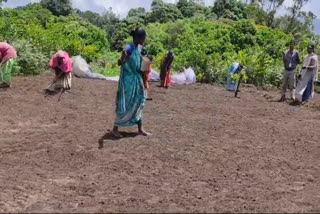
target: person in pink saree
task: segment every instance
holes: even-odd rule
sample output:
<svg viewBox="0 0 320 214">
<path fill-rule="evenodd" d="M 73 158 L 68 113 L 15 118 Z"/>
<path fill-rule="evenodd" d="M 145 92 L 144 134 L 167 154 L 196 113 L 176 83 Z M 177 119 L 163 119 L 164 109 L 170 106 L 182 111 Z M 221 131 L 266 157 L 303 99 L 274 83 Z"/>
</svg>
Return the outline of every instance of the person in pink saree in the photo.
<svg viewBox="0 0 320 214">
<path fill-rule="evenodd" d="M 9 44 L 5 42 L 0 42 L 0 88 L 7 88 L 11 87 L 11 73 L 16 63 L 16 59 L 18 55 L 15 49 Z"/>
<path fill-rule="evenodd" d="M 71 82 L 72 78 L 71 74 L 72 70 L 72 61 L 67 52 L 59 50 L 51 59 L 49 63 L 49 68 L 55 72 L 55 78 L 46 90 L 47 93 L 63 92 L 71 89 Z"/>
</svg>

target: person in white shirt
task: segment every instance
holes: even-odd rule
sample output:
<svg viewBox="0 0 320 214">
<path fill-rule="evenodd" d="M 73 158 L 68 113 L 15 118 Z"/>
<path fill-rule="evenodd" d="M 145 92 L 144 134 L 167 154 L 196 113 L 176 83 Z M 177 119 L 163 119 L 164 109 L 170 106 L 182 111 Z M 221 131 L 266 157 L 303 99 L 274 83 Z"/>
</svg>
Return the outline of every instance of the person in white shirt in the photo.
<svg viewBox="0 0 320 214">
<path fill-rule="evenodd" d="M 315 46 L 313 45 L 309 45 L 308 48 L 308 54 L 304 59 L 303 66 L 300 75 L 301 77 L 298 83 L 296 90 L 296 96 L 297 98 L 296 103 L 302 103 L 306 102 L 311 98 L 313 97 L 314 93 L 314 82 L 319 80 L 318 79 L 318 57 L 315 53 Z"/>
</svg>

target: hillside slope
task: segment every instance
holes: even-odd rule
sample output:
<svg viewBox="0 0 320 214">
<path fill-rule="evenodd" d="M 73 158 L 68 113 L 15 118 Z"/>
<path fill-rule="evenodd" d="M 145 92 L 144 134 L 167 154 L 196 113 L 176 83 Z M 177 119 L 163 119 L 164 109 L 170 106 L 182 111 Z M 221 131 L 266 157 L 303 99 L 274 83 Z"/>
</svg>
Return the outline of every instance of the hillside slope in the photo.
<svg viewBox="0 0 320 214">
<path fill-rule="evenodd" d="M 152 96 L 155 100 L 147 103 L 145 112 L 145 126 L 153 135 L 149 137 L 135 136 L 136 128 L 123 129 L 126 139 L 114 140 L 108 133 L 113 124 L 117 83 L 74 79 L 72 91 L 63 95 L 61 102 L 57 103 L 57 97 L 44 97 L 42 90 L 52 78 L 48 73 L 42 76 L 14 78 L 14 88 L 7 91 L 0 91 L 0 163 L 0 212 L 74 212 L 78 213 L 99 212 L 272 212 L 319 212 L 320 170 L 319 157 L 320 121 L 319 110 L 305 107 L 292 107 L 285 103 L 270 102 L 267 98 L 275 98 L 278 93 L 258 91 L 254 88 L 243 88 L 239 99 L 235 98 L 223 88 L 211 85 L 175 86 L 166 91 L 152 84 Z M 99 150 L 99 141 L 104 147 Z"/>
</svg>

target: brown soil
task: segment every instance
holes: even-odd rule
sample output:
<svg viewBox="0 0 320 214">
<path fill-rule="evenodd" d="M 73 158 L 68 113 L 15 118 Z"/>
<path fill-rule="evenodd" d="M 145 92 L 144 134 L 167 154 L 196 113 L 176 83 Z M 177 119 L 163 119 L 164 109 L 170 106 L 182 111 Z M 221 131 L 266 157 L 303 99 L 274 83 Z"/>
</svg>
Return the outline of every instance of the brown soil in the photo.
<svg viewBox="0 0 320 214">
<path fill-rule="evenodd" d="M 148 137 L 136 136 L 136 127 L 121 129 L 126 137 L 120 140 L 113 140 L 109 133 L 114 121 L 115 98 L 117 83 L 79 79 L 74 79 L 71 92 L 63 95 L 61 102 L 57 102 L 58 97 L 44 97 L 43 90 L 53 76 L 46 74 L 38 77 L 19 77 L 14 79 L 14 85 L 12 89 L 0 92 L 0 212 L 7 212 L 186 212 L 320 212 L 320 121 L 319 100 L 315 100 L 304 106 L 296 107 L 283 103 L 273 102 L 279 92 L 258 91 L 254 87 L 242 89 L 239 100 L 219 86 L 197 84 L 192 86 L 174 86 L 168 90 L 151 85 L 153 101 L 148 101 L 145 110 L 145 128 L 154 135 Z"/>
</svg>

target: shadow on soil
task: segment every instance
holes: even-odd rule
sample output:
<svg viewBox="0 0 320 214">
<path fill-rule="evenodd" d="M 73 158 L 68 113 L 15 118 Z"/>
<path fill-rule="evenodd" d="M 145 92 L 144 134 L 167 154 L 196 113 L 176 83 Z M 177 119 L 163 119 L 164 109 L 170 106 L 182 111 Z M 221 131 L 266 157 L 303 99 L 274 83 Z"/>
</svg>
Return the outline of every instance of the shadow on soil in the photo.
<svg viewBox="0 0 320 214">
<path fill-rule="evenodd" d="M 122 136 L 122 138 L 118 138 L 114 137 L 114 136 L 111 131 L 110 131 L 105 134 L 105 135 L 100 138 L 98 144 L 99 142 L 99 149 L 105 148 L 104 147 L 105 141 L 109 140 L 114 141 L 118 141 L 125 138 L 133 138 L 138 136 L 138 133 L 121 132 L 120 133 Z"/>
</svg>

